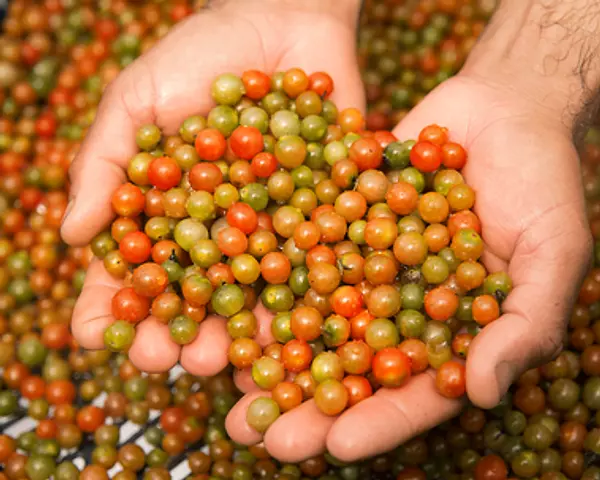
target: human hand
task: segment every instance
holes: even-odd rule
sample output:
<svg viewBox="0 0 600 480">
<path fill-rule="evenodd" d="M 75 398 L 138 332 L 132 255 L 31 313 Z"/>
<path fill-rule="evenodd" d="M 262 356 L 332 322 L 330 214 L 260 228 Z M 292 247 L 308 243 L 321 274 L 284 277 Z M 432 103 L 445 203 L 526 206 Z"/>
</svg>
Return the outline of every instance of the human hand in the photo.
<svg viewBox="0 0 600 480">
<path fill-rule="evenodd" d="M 486 249 L 483 260 L 489 271 L 507 271 L 513 280 L 513 289 L 503 304 L 503 316 L 483 329 L 471 344 L 467 360 L 467 391 L 470 402 L 485 409 L 495 406 L 519 374 L 550 359 L 560 351 L 567 317 L 588 264 L 591 245 L 585 214 L 578 157 L 572 141 L 572 134 L 555 112 L 506 88 L 464 73 L 438 87 L 398 125 L 394 132 L 400 140 L 415 139 L 423 127 L 435 123 L 449 128 L 451 139 L 465 146 L 470 155 L 464 173 L 465 181 L 477 191 L 475 210 L 481 221 Z M 311 400 L 279 418 L 264 435 L 265 445 L 272 455 L 285 461 L 294 462 L 328 451 L 339 460 L 351 461 L 387 451 L 458 413 L 464 402 L 442 397 L 435 388 L 435 371 L 431 369 L 413 377 L 400 389 L 382 389 L 336 418 L 321 414 Z M 269 392 L 257 392 L 241 374 L 237 385 L 250 391 L 231 411 L 227 423 L 229 433 L 235 441 L 248 444 L 260 441 L 262 437 L 245 423 L 245 411 L 253 399 Z"/>
<path fill-rule="evenodd" d="M 245 70 L 258 69 L 270 73 L 298 66 L 308 72 L 327 71 L 335 81 L 336 89 L 331 98 L 341 108 L 364 105 L 362 86 L 356 64 L 354 39 L 359 7 L 359 0 L 346 0 L 341 4 L 333 0 L 222 0 L 209 10 L 201 12 L 182 22 L 154 48 L 134 62 L 106 90 L 94 122 L 71 169 L 71 200 L 62 228 L 63 239 L 71 245 L 85 245 L 110 222 L 113 216 L 110 205 L 112 193 L 125 179 L 125 168 L 130 158 L 136 153 L 135 132 L 142 124 L 155 123 L 167 134 L 174 134 L 186 117 L 197 114 L 207 114 L 213 103 L 209 92 L 213 79 L 219 74 L 229 72 L 241 75 Z M 226 366 L 229 341 L 223 317 L 209 316 L 200 326 L 196 340 L 182 349 L 171 340 L 167 326 L 150 317 L 138 325 L 135 340 L 129 352 L 132 362 L 142 370 L 153 372 L 167 370 L 179 361 L 186 370 L 196 375 L 213 375 Z M 123 283 L 107 274 L 101 261 L 95 260 L 90 267 L 73 315 L 72 332 L 83 348 L 96 349 L 103 348 L 103 331 L 115 320 L 111 315 L 111 298 Z M 269 339 L 262 337 L 260 323 L 258 340 L 261 345 Z"/>
</svg>

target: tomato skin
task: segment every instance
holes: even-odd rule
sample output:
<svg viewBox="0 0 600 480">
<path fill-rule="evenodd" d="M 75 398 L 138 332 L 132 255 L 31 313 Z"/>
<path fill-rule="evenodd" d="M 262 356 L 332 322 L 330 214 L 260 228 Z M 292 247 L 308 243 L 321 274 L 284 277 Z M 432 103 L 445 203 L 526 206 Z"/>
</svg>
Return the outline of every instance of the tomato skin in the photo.
<svg viewBox="0 0 600 480">
<path fill-rule="evenodd" d="M 152 246 L 150 239 L 145 233 L 139 231 L 135 231 L 126 234 L 119 244 L 119 250 L 125 260 L 130 263 L 135 264 L 140 264 L 146 261 L 150 257 Z"/>
<path fill-rule="evenodd" d="M 118 291 L 114 296 L 112 300 L 112 314 L 116 320 L 124 320 L 132 323 L 136 323 L 144 319 L 149 315 L 150 307 L 150 300 L 136 293 L 132 287 L 125 287 Z"/>
<path fill-rule="evenodd" d="M 259 152 L 251 161 L 250 166 L 253 174 L 260 178 L 267 178 L 275 172 L 277 168 L 277 160 L 275 156 L 271 153 L 267 152 Z"/>
<path fill-rule="evenodd" d="M 282 362 L 286 370 L 293 373 L 298 373 L 309 368 L 313 355 L 312 349 L 308 343 L 301 340 L 293 339 L 286 343 L 282 349 L 281 356 Z"/>
<path fill-rule="evenodd" d="M 383 159 L 383 150 L 378 141 L 373 138 L 360 138 L 351 145 L 349 152 L 349 159 L 355 162 L 361 172 L 366 170 L 375 169 L 381 166 Z"/>
<path fill-rule="evenodd" d="M 262 133 L 257 128 L 248 126 L 239 126 L 234 130 L 229 139 L 229 144 L 232 151 L 236 156 L 245 160 L 251 160 L 256 155 L 262 151 L 264 145 Z"/>
<path fill-rule="evenodd" d="M 376 353 L 372 365 L 372 370 L 376 380 L 384 387 L 398 387 L 404 384 L 411 376 L 411 362 L 409 357 L 403 352 L 396 348 L 389 347 L 383 349 Z"/>
<path fill-rule="evenodd" d="M 148 179 L 152 185 L 162 190 L 169 190 L 169 189 L 177 186 L 181 180 L 182 174 L 180 167 L 175 160 L 169 157 L 161 157 L 153 160 L 148 167 Z"/>
<path fill-rule="evenodd" d="M 221 170 L 217 165 L 209 163 L 200 163 L 191 168 L 189 175 L 189 180 L 190 184 L 194 190 L 202 190 L 210 193 L 214 193 L 216 187 L 222 183 L 223 179 L 223 175 Z"/>
<path fill-rule="evenodd" d="M 42 419 L 38 424 L 35 431 L 36 435 L 40 438 L 45 439 L 54 439 L 58 430 L 58 427 L 55 421 L 51 419 Z"/>
<path fill-rule="evenodd" d="M 165 432 L 170 433 L 176 433 L 185 419 L 185 412 L 183 408 L 179 407 L 169 407 L 162 412 L 160 419 L 160 425 Z"/>
<path fill-rule="evenodd" d="M 76 389 L 73 383 L 67 380 L 56 380 L 49 383 L 46 387 L 46 399 L 50 405 L 71 404 L 74 402 L 76 395 Z"/>
<path fill-rule="evenodd" d="M 144 211 L 146 200 L 146 198 L 139 187 L 130 183 L 125 183 L 118 187 L 117 190 L 113 193 L 111 201 L 113 209 L 120 217 L 135 217 Z"/>
<path fill-rule="evenodd" d="M 76 416 L 76 423 L 81 430 L 86 433 L 94 433 L 103 423 L 104 425 L 105 415 L 103 409 L 92 405 L 88 405 L 79 410 Z"/>
<path fill-rule="evenodd" d="M 464 148 L 460 144 L 449 142 L 442 146 L 443 163 L 446 168 L 460 170 L 465 166 L 467 159 L 467 154 Z"/>
<path fill-rule="evenodd" d="M 364 309 L 356 315 L 350 320 L 351 328 L 351 337 L 355 340 L 363 340 L 365 337 L 366 330 L 369 323 L 374 320 L 375 317 L 369 313 L 367 309 Z"/>
<path fill-rule="evenodd" d="M 440 147 L 429 142 L 422 142 L 420 141 L 415 144 L 411 150 L 410 155 L 410 161 L 413 166 L 419 170 L 427 173 L 436 171 L 442 163 L 442 151 Z"/>
<path fill-rule="evenodd" d="M 36 375 L 32 375 L 27 377 L 21 382 L 20 389 L 21 395 L 28 400 L 32 400 L 40 398 L 44 396 L 46 386 L 44 380 L 40 377 Z"/>
<path fill-rule="evenodd" d="M 480 459 L 474 470 L 475 480 L 504 480 L 508 478 L 508 470 L 504 461 L 501 457 L 491 454 L 493 455 L 488 455 Z"/>
<path fill-rule="evenodd" d="M 245 95 L 252 100 L 260 100 L 270 92 L 271 84 L 271 80 L 269 76 L 263 72 L 256 70 L 248 70 L 243 73 L 241 78 L 244 85 Z"/>
<path fill-rule="evenodd" d="M 242 202 L 237 202 L 230 207 L 226 215 L 227 223 L 231 226 L 237 228 L 246 234 L 249 234 L 255 231 L 258 225 L 258 218 L 256 212 L 248 205 Z"/>
<path fill-rule="evenodd" d="M 458 398 L 465 394 L 466 388 L 466 375 L 464 365 L 456 361 L 451 360 L 445 363 L 437 370 L 436 381 L 436 386 L 440 394 L 448 398 Z"/>
<path fill-rule="evenodd" d="M 195 147 L 197 152 L 201 159 L 208 161 L 215 161 L 220 159 L 225 153 L 227 146 L 227 141 L 221 132 L 217 129 L 207 128 L 199 132 L 195 140 Z"/>
<path fill-rule="evenodd" d="M 330 75 L 324 72 L 315 72 L 309 76 L 309 89 L 316 93 L 324 99 L 326 99 L 333 92 L 334 88 L 334 84 L 333 80 Z"/>
<path fill-rule="evenodd" d="M 429 291 L 425 296 L 425 311 L 433 320 L 440 321 L 446 321 L 451 317 L 452 317 L 458 308 L 459 302 L 458 297 L 454 292 L 447 288 L 442 286 L 443 287 L 437 287 Z"/>
<path fill-rule="evenodd" d="M 419 135 L 418 140 L 422 142 L 428 142 L 441 147 L 448 142 L 448 129 L 434 124 L 426 127 L 422 130 Z"/>
<path fill-rule="evenodd" d="M 47 138 L 51 138 L 55 133 L 58 126 L 58 123 L 55 117 L 51 112 L 48 112 L 43 114 L 36 120 L 35 127 L 37 135 L 41 137 Z"/>
<path fill-rule="evenodd" d="M 335 313 L 346 318 L 354 317 L 360 313 L 364 304 L 361 293 L 355 288 L 351 286 L 343 286 L 336 289 L 330 297 L 330 303 Z"/>
<path fill-rule="evenodd" d="M 359 375 L 347 375 L 342 381 L 348 392 L 348 406 L 353 406 L 369 397 L 373 395 L 373 389 L 370 383 L 366 377 Z"/>
</svg>

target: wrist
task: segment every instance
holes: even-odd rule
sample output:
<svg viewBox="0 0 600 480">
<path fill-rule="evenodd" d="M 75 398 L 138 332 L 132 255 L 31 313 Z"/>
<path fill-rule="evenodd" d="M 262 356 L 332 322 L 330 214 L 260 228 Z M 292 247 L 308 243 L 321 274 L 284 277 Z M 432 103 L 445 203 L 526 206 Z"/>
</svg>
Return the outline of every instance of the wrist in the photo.
<svg viewBox="0 0 600 480">
<path fill-rule="evenodd" d="M 600 6 L 588 0 L 574 0 L 567 2 L 560 0 L 504 0 L 460 73 L 497 86 L 502 86 L 537 108 L 544 114 L 550 114 L 561 120 L 565 126 L 574 130 L 580 128 L 596 105 L 600 88 L 600 38 L 595 30 L 600 22 Z"/>
<path fill-rule="evenodd" d="M 362 1 L 363 0 L 213 0 L 212 6 L 221 6 L 225 8 L 238 8 L 242 6 L 246 9 L 250 9 L 259 8 L 267 13 L 272 9 L 276 9 L 290 14 L 297 13 L 304 13 L 328 16 L 333 18 L 353 28 L 357 27 Z"/>
</svg>

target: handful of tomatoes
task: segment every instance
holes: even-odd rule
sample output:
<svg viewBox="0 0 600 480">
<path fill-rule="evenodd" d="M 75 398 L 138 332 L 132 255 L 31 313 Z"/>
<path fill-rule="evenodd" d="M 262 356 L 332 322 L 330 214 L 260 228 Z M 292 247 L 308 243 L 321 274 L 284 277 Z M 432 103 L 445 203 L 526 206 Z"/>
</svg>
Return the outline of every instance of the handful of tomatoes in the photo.
<svg viewBox="0 0 600 480">
<path fill-rule="evenodd" d="M 429 367 L 437 369 L 437 385 L 442 396 L 459 397 L 465 393 L 465 371 L 460 359 L 467 356 L 470 342 L 480 329 L 500 316 L 500 305 L 511 289 L 511 280 L 504 272 L 489 274 L 479 260 L 484 249 L 480 222 L 473 210 L 476 195 L 460 173 L 468 158 L 464 147 L 450 140 L 447 129 L 436 125 L 425 126 L 417 140 L 398 141 L 391 132 L 366 132 L 363 116 L 355 109 L 338 110 L 328 98 L 335 86 L 327 73 L 307 74 L 298 68 L 270 77 L 259 71 L 220 75 L 213 83 L 212 94 L 216 104 L 207 117 L 193 116 L 184 121 L 177 136 L 165 137 L 155 125 L 142 126 L 136 137 L 141 151 L 130 160 L 128 179 L 113 195 L 112 205 L 117 216 L 110 229 L 93 240 L 93 250 L 111 274 L 124 280 L 124 286 L 113 298 L 112 311 L 116 321 L 105 331 L 105 343 L 111 350 L 126 351 L 133 339 L 136 323 L 151 315 L 169 324 L 171 336 L 180 345 L 194 340 L 198 325 L 209 311 L 227 318 L 232 340 L 228 359 L 238 369 L 250 368 L 255 385 L 272 393 L 272 398 L 260 397 L 249 407 L 248 422 L 262 432 L 281 414 L 313 396 L 320 411 L 332 416 L 368 397 L 379 387 L 396 388 Z M 263 349 L 253 338 L 258 326 L 253 310 L 259 300 L 274 316 L 271 328 L 275 343 Z"/>
</svg>

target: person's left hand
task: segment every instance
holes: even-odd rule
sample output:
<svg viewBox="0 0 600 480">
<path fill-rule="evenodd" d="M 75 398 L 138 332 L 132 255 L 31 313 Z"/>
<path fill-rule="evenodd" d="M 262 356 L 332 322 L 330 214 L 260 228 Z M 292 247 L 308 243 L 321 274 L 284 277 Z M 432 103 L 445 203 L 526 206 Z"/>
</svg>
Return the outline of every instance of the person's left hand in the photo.
<svg viewBox="0 0 600 480">
<path fill-rule="evenodd" d="M 477 193 L 475 210 L 481 221 L 486 249 L 483 260 L 489 271 L 507 270 L 515 286 L 502 305 L 503 316 L 483 329 L 471 345 L 467 361 L 467 391 L 470 401 L 483 408 L 493 408 L 519 374 L 550 359 L 560 351 L 568 313 L 588 264 L 591 245 L 585 214 L 578 157 L 572 142 L 571 132 L 562 123 L 559 115 L 540 104 L 526 99 L 507 88 L 462 75 L 445 82 L 425 98 L 393 132 L 401 140 L 415 139 L 423 127 L 435 123 L 448 128 L 452 139 L 466 146 L 469 156 L 463 177 Z M 320 413 L 312 399 L 282 416 L 264 434 L 265 446 L 274 457 L 287 462 L 296 462 L 327 451 L 339 460 L 352 461 L 388 451 L 416 435 L 456 415 L 464 404 L 464 400 L 452 400 L 441 396 L 435 388 L 435 369 L 414 376 L 399 389 L 382 389 L 336 418 Z M 238 376 L 237 386 L 249 393 L 231 410 L 226 424 L 229 434 L 237 443 L 250 444 L 262 441 L 262 436 L 246 424 L 246 409 L 253 399 L 270 393 L 256 390 L 247 371 Z"/>
<path fill-rule="evenodd" d="M 331 98 L 340 109 L 349 107 L 364 108 L 364 94 L 356 61 L 354 42 L 359 0 L 298 0 L 220 0 L 178 24 L 167 36 L 123 71 L 105 91 L 95 119 L 70 169 L 71 184 L 70 200 L 60 233 L 69 245 L 84 246 L 98 233 L 107 227 L 114 216 L 110 204 L 114 190 L 125 181 L 127 163 L 138 150 L 135 141 L 136 128 L 153 122 L 167 135 L 175 134 L 184 120 L 191 115 L 207 115 L 214 104 L 210 94 L 212 81 L 221 73 L 241 74 L 247 70 L 259 69 L 270 74 L 296 67 L 304 69 L 307 73 L 328 72 L 336 83 Z M 182 347 L 172 340 L 167 326 L 151 315 L 137 324 L 135 338 L 128 353 L 131 361 L 143 372 L 166 371 L 178 362 L 191 374 L 209 376 L 222 370 L 228 363 L 227 353 L 231 339 L 226 335 L 225 318 L 210 315 L 199 325 L 197 339 Z M 111 311 L 111 300 L 124 282 L 109 275 L 100 259 L 94 259 L 87 272 L 84 285 L 75 307 L 71 324 L 73 336 L 84 349 L 102 349 L 104 330 L 115 321 Z M 270 327 L 260 323 L 257 341 L 263 346 L 270 336 Z"/>
</svg>

